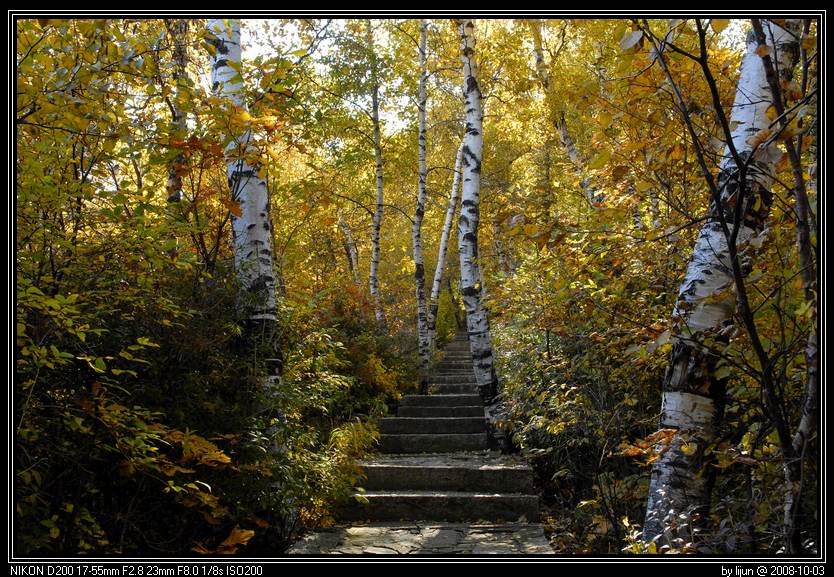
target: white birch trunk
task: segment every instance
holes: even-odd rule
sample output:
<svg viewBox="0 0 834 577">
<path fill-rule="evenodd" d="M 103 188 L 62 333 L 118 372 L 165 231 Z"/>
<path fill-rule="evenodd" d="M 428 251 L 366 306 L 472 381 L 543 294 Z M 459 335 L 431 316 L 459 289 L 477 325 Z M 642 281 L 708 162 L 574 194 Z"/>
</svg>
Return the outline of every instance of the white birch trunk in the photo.
<svg viewBox="0 0 834 577">
<path fill-rule="evenodd" d="M 369 51 L 372 83 L 372 116 L 376 179 L 376 206 L 372 221 L 372 250 L 369 275 L 369 288 L 375 309 L 375 318 L 383 329 L 386 325 L 385 315 L 380 294 L 378 273 L 380 258 L 380 246 L 381 226 L 384 208 L 383 173 L 379 113 L 379 88 L 374 41 L 371 21 L 367 19 L 366 37 L 367 47 Z"/>
<path fill-rule="evenodd" d="M 721 210 L 729 227 L 739 226 L 737 245 L 740 253 L 751 248 L 749 242 L 762 232 L 772 202 L 773 160 L 777 155 L 766 149 L 754 150 L 749 139 L 770 125 L 766 112 L 773 99 L 753 34 L 748 37 L 746 56 L 743 60 L 730 122 L 733 144 L 743 160 L 754 156 L 746 172 L 744 203 L 740 222 L 735 222 L 734 208 L 739 190 L 738 167 L 727 149 L 721 164 L 718 182 L 721 195 L 721 205 L 712 202 L 708 219 L 702 228 L 680 289 L 673 315 L 673 347 L 663 384 L 661 428 L 676 430 L 676 434 L 652 469 L 643 538 L 648 541 L 664 536 L 668 538 L 679 535 L 690 537 L 685 527 L 674 528 L 679 514 L 705 507 L 705 478 L 700 471 L 704 447 L 712 441 L 715 411 L 716 380 L 713 374 L 715 359 L 701 344 L 706 337 L 721 338 L 721 331 L 730 328 L 736 303 L 728 242 L 720 224 Z M 776 42 L 772 49 L 781 71 L 793 70 L 796 38 L 780 27 L 768 23 L 768 38 L 772 34 Z"/>
<path fill-rule="evenodd" d="M 534 44 L 534 51 L 536 72 L 546 94 L 548 92 L 550 80 L 545 62 L 541 32 L 541 23 L 538 19 L 528 20 L 532 33 Z"/>
<path fill-rule="evenodd" d="M 358 251 L 350 229 L 343 214 L 340 209 L 338 212 L 339 226 L 343 234 L 345 250 L 352 277 L 356 285 L 360 284 L 359 270 Z"/>
<path fill-rule="evenodd" d="M 651 187 L 650 192 L 650 202 L 652 222 L 652 228 L 656 229 L 660 227 L 660 209 L 658 192 L 655 187 Z"/>
<path fill-rule="evenodd" d="M 178 104 L 180 96 L 184 92 L 183 85 L 187 84 L 187 39 L 189 20 L 185 19 L 165 20 L 168 35 L 173 45 L 172 53 L 174 66 L 172 76 L 176 87 L 174 99 L 166 98 L 172 115 L 172 136 L 180 140 L 184 140 L 187 128 L 185 113 L 179 109 Z M 182 178 L 187 171 L 187 162 L 184 154 L 181 150 L 168 165 L 168 178 L 166 187 L 168 202 L 178 202 L 183 198 L 182 183 Z"/>
<path fill-rule="evenodd" d="M 228 179 L 232 200 L 240 205 L 241 216 L 232 216 L 235 267 L 241 287 L 240 306 L 250 320 L 276 320 L 275 281 L 273 267 L 272 236 L 269 214 L 269 200 L 266 180 L 259 174 L 258 167 L 252 164 L 250 158 L 257 157 L 257 152 L 251 144 L 251 132 L 247 130 L 240 134 L 231 134 L 232 139 L 225 148 Z M 230 64 L 240 69 L 241 57 L 240 32 L 240 20 L 211 19 L 208 23 L 208 29 L 213 38 L 215 52 L 212 57 L 212 90 L 219 96 L 224 98 L 230 110 L 246 109 L 241 75 Z"/>
<path fill-rule="evenodd" d="M 485 396 L 492 397 L 497 393 L 497 381 L 495 373 L 488 318 L 481 297 L 482 290 L 478 251 L 479 199 L 483 141 L 483 115 L 480 90 L 474 57 L 475 41 L 475 26 L 473 20 L 461 20 L 460 25 L 463 66 L 466 128 L 462 159 L 462 197 L 458 231 L 458 236 L 461 276 L 461 290 L 467 315 L 468 336 L 476 378 Z"/>
<path fill-rule="evenodd" d="M 549 88 L 550 80 L 545 60 L 541 32 L 541 23 L 538 19 L 528 20 L 533 39 L 536 72 L 542 87 L 547 108 L 549 114 L 551 96 Z M 544 209 L 545 217 L 549 220 L 551 199 L 550 179 L 551 179 L 550 171 L 552 139 L 547 136 L 543 145 L 542 156 L 542 172 L 540 177 L 539 188 L 544 195 Z"/>
<path fill-rule="evenodd" d="M 417 308 L 417 323 L 419 366 L 422 381 L 427 385 L 427 381 L 430 362 L 430 342 L 427 312 L 424 260 L 423 256 L 421 230 L 425 212 L 426 198 L 426 179 L 427 175 L 426 160 L 426 127 L 427 83 L 428 72 L 427 61 L 427 45 L 428 23 L 423 20 L 420 30 L 419 58 L 421 71 L 418 87 L 418 178 L 417 200 L 412 230 L 413 258 L 415 267 L 415 288 Z"/>
<path fill-rule="evenodd" d="M 447 208 L 439 245 L 437 261 L 430 295 L 428 313 L 429 341 L 429 352 L 433 351 L 436 338 L 436 326 L 442 280 L 445 270 L 449 239 L 451 231 L 451 227 L 457 205 L 460 180 L 463 149 L 463 140 L 457 151 L 450 199 Z"/>
<path fill-rule="evenodd" d="M 567 127 L 566 121 L 563 114 L 557 124 L 562 144 L 565 148 L 569 158 L 579 179 L 582 189 L 587 200 L 592 207 L 596 207 L 600 203 L 604 201 L 604 195 L 595 190 L 584 170 L 584 162 Z"/>
</svg>

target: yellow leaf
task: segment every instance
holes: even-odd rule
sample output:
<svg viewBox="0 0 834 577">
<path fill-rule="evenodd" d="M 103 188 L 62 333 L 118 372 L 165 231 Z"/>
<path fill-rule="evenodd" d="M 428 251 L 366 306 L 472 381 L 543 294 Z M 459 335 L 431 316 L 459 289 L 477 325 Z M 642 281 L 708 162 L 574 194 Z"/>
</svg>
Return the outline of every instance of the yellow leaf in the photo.
<svg viewBox="0 0 834 577">
<path fill-rule="evenodd" d="M 729 23 L 729 19 L 711 19 L 711 25 L 715 33 L 720 33 Z"/>
<path fill-rule="evenodd" d="M 763 57 L 768 55 L 772 52 L 771 51 L 770 47 L 766 45 L 761 45 L 757 48 L 756 53 L 761 57 Z"/>
<path fill-rule="evenodd" d="M 611 151 L 603 151 L 594 156 L 590 162 L 588 166 L 591 169 L 598 169 L 602 167 L 607 163 L 611 156 Z"/>
</svg>

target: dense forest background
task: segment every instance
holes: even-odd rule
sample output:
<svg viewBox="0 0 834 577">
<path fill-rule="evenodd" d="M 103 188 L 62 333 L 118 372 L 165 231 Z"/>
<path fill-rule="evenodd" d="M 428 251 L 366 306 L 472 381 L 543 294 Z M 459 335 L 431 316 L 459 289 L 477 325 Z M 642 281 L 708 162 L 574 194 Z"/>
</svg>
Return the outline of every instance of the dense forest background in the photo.
<svg viewBox="0 0 834 577">
<path fill-rule="evenodd" d="M 439 292 L 430 293 L 466 127 L 460 26 L 452 20 L 427 21 L 425 58 L 420 62 L 420 20 L 243 20 L 240 61 L 218 55 L 218 31 L 199 19 L 19 19 L 15 21 L 15 311 L 13 436 L 15 552 L 20 555 L 279 554 L 302 530 L 333 523 L 332 510 L 360 481 L 353 460 L 373 450 L 377 434 L 373 419 L 388 413 L 402 394 L 418 391 L 426 366 L 465 321 L 455 215 Z M 535 467 L 552 544 L 562 553 L 697 552 L 730 554 L 817 553 L 820 545 L 819 327 L 818 20 L 477 20 L 473 38 L 484 120 L 475 288 L 489 320 L 498 426 Z M 269 257 L 270 323 L 256 322 L 240 295 L 252 286 L 236 257 L 232 229 L 247 217 L 229 188 L 229 156 L 244 134 L 244 160 L 267 192 L 264 215 Z M 772 90 L 764 126 L 740 140 L 749 146 L 751 184 L 726 167 L 742 60 L 752 53 Z M 707 500 L 665 518 L 667 539 L 643 540 L 651 468 L 663 466 L 666 451 L 692 470 Z M 684 438 L 659 423 L 663 395 L 686 390 L 669 384 L 683 350 L 701 359 L 683 371 L 716 406 L 709 436 Z M 722 270 L 727 280 L 684 291 L 706 226 L 721 222 L 734 231 Z M 687 306 L 725 310 L 718 325 L 698 332 L 682 321 Z M 435 307 L 436 338 L 418 324 L 419 281 L 423 275 L 422 313 Z M 212 79 L 223 67 L 234 96 Z M 785 47 L 772 40 L 786 30 Z M 422 164 L 418 131 L 426 143 Z"/>
</svg>

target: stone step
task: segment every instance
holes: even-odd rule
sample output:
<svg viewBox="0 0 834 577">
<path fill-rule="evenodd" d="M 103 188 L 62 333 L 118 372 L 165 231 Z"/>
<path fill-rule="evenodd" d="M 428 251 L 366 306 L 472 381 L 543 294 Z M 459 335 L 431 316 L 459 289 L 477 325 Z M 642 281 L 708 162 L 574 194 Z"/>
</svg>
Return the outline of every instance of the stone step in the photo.
<svg viewBox="0 0 834 577">
<path fill-rule="evenodd" d="M 487 448 L 487 435 L 485 431 L 481 433 L 458 433 L 436 434 L 380 434 L 379 449 L 382 453 L 429 453 L 482 450 Z"/>
<path fill-rule="evenodd" d="M 378 491 L 362 493 L 361 497 L 365 502 L 355 501 L 343 507 L 337 514 L 340 519 L 353 521 L 364 520 L 393 520 L 482 521 L 515 521 L 523 519 L 528 522 L 538 521 L 538 497 L 534 495 L 507 493 L 483 493 L 448 491 L 444 492 L 432 491 Z"/>
<path fill-rule="evenodd" d="M 436 375 L 445 374 L 473 374 L 473 366 L 468 363 L 459 366 L 457 365 L 440 365 L 436 366 L 432 372 L 432 374 L 438 374 Z"/>
<path fill-rule="evenodd" d="M 400 455 L 382 456 L 359 463 L 366 477 L 361 486 L 367 490 L 409 490 L 461 491 L 533 494 L 533 473 L 531 468 L 518 459 L 494 452 L 468 453 Z"/>
<path fill-rule="evenodd" d="M 480 392 L 479 386 L 475 383 L 456 383 L 452 384 L 448 383 L 430 383 L 428 386 L 428 393 L 431 395 L 440 395 L 444 396 L 451 395 L 478 395 Z"/>
<path fill-rule="evenodd" d="M 339 525 L 306 534 L 286 552 L 291 555 L 378 555 L 409 554 L 428 556 L 471 556 L 482 557 L 488 555 L 555 555 L 541 524 L 526 523 L 480 523 L 423 521 L 419 522 L 378 521 L 359 525 Z"/>
<path fill-rule="evenodd" d="M 429 377 L 429 384 L 478 384 L 474 375 L 475 374 L 470 373 L 466 374 L 452 375 L 447 374 L 441 375 L 433 375 Z"/>
<path fill-rule="evenodd" d="M 474 405 L 472 406 L 452 406 L 448 407 L 442 406 L 399 406 L 397 415 L 401 417 L 476 417 L 484 415 L 484 409 L 483 405 Z"/>
<path fill-rule="evenodd" d="M 384 434 L 435 434 L 458 433 L 480 433 L 486 431 L 486 421 L 483 415 L 471 417 L 392 417 L 382 418 L 378 420 L 380 432 Z"/>
<path fill-rule="evenodd" d="M 400 400 L 400 406 L 447 407 L 483 405 L 482 398 L 478 395 L 466 394 L 460 395 L 405 395 Z"/>
</svg>

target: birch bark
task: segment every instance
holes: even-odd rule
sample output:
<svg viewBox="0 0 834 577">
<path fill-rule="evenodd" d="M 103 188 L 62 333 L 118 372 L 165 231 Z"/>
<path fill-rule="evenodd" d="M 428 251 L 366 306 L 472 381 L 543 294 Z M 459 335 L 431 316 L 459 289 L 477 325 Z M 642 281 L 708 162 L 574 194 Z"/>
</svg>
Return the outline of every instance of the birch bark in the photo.
<svg viewBox="0 0 834 577">
<path fill-rule="evenodd" d="M 459 218 L 458 235 L 461 275 L 461 290 L 466 311 L 469 342 L 476 378 L 484 396 L 490 398 L 497 393 L 497 380 L 494 367 L 489 325 L 485 307 L 483 306 L 481 277 L 478 259 L 478 238 L 480 186 L 483 140 L 483 117 L 480 86 L 478 82 L 475 58 L 475 25 L 473 20 L 461 20 L 460 25 L 463 64 L 466 128 L 462 159 L 462 191 L 461 212 Z"/>
<path fill-rule="evenodd" d="M 344 239 L 344 245 L 347 258 L 351 273 L 355 283 L 359 286 L 360 282 L 359 272 L 358 251 L 349 226 L 341 210 L 338 211 L 339 226 L 342 232 Z"/>
<path fill-rule="evenodd" d="M 372 116 L 376 179 L 376 206 L 372 222 L 372 250 L 369 275 L 369 288 L 375 309 L 375 317 L 380 326 L 385 328 L 386 324 L 385 314 L 380 295 L 378 273 L 380 258 L 380 248 L 381 226 L 384 210 L 383 169 L 379 114 L 379 83 L 372 25 L 371 20 L 366 20 L 366 41 L 370 56 L 370 62 L 372 85 Z"/>
<path fill-rule="evenodd" d="M 273 266 L 272 241 L 267 183 L 250 159 L 257 155 L 251 142 L 251 131 L 245 130 L 240 134 L 231 126 L 230 140 L 225 149 L 228 179 L 232 201 L 239 205 L 240 216 L 232 215 L 235 266 L 241 287 L 240 302 L 241 309 L 250 320 L 276 320 L 275 281 Z M 232 117 L 247 108 L 243 98 L 243 83 L 239 72 L 241 63 L 240 19 L 213 19 L 208 21 L 208 29 L 215 49 L 212 58 L 212 91 L 224 99 Z"/>
<path fill-rule="evenodd" d="M 429 339 L 429 350 L 433 351 L 436 338 L 436 326 L 442 278 L 445 271 L 448 246 L 452 223 L 458 202 L 462 158 L 464 142 L 462 141 L 457 151 L 450 199 L 447 208 L 439 245 L 437 261 L 429 300 L 428 315 Z"/>
<path fill-rule="evenodd" d="M 427 386 L 427 382 L 431 355 L 430 346 L 429 325 L 426 299 L 425 272 L 422 245 L 422 226 L 426 203 L 426 129 L 427 79 L 428 75 L 427 54 L 428 22 L 422 21 L 420 30 L 419 58 L 421 73 L 418 86 L 418 178 L 417 197 L 412 229 L 413 258 L 415 267 L 414 277 L 417 308 L 417 325 L 419 366 L 422 384 Z"/>
<path fill-rule="evenodd" d="M 752 33 L 748 38 L 729 125 L 735 127 L 732 132 L 732 145 L 745 166 L 739 166 L 729 145 L 721 162 L 718 180 L 720 203 L 712 202 L 707 220 L 701 230 L 679 292 L 673 315 L 673 347 L 663 383 L 661 428 L 676 431 L 652 469 L 643 538 L 647 541 L 678 536 L 691 537 L 686 526 L 678 526 L 680 515 L 706 507 L 705 478 L 700 473 L 704 449 L 714 438 L 715 399 L 722 386 L 714 376 L 715 356 L 707 350 L 706 341 L 721 339 L 724 332 L 732 329 L 735 308 L 734 277 L 730 245 L 749 258 L 758 235 L 762 233 L 771 206 L 774 165 L 772 146 L 753 148 L 754 137 L 771 124 L 766 113 L 773 101 L 755 37 Z M 768 24 L 769 34 L 775 41 L 771 48 L 777 59 L 781 70 L 790 72 L 795 64 L 796 35 L 774 24 Z M 728 238 L 721 221 L 736 233 Z M 736 205 L 743 190 L 742 206 Z"/>
<path fill-rule="evenodd" d="M 172 114 L 172 136 L 180 140 L 184 140 L 186 131 L 186 114 L 178 108 L 181 96 L 184 92 L 183 86 L 187 84 L 187 39 L 189 20 L 185 19 L 170 20 L 166 19 L 165 24 L 169 38 L 173 45 L 173 58 L 174 66 L 172 77 L 176 86 L 175 95 L 173 101 L 166 97 L 166 101 Z M 182 184 L 182 178 L 187 169 L 186 159 L 184 154 L 181 150 L 168 165 L 168 179 L 166 187 L 168 195 L 167 202 L 179 202 L 183 197 Z"/>
</svg>

